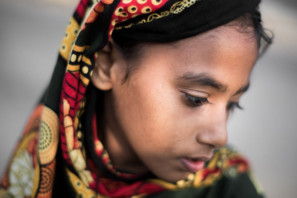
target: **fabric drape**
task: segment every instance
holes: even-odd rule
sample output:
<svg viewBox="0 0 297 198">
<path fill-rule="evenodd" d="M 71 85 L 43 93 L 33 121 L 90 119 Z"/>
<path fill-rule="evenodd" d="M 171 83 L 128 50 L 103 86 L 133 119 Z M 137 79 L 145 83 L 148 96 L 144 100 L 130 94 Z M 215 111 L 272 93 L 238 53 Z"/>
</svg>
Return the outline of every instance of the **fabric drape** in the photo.
<svg viewBox="0 0 297 198">
<path fill-rule="evenodd" d="M 95 53 L 101 50 L 113 36 L 117 40 L 129 40 L 149 42 L 167 42 L 184 38 L 201 33 L 229 22 L 258 6 L 260 0 L 116 0 L 81 0 L 71 18 L 61 45 L 56 65 L 50 82 L 40 102 L 36 107 L 31 116 L 17 145 L 2 179 L 0 197 L 135 197 L 147 196 L 166 197 L 220 197 L 236 195 L 240 192 L 244 193 L 243 197 L 262 197 L 252 181 L 248 164 L 245 158 L 227 148 L 223 148 L 217 151 L 212 159 L 204 169 L 174 184 L 156 178 L 152 175 L 137 175 L 116 170 L 111 163 L 109 156 L 98 136 L 96 117 L 96 112 L 92 111 L 96 95 L 87 95 L 90 85 L 90 79 L 94 67 Z"/>
</svg>

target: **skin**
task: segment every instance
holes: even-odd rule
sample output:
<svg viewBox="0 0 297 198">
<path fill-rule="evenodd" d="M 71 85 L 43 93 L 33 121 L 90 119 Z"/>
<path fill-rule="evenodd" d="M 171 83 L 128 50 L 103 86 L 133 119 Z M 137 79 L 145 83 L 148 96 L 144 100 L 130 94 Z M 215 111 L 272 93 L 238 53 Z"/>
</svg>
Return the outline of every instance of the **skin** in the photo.
<svg viewBox="0 0 297 198">
<path fill-rule="evenodd" d="M 251 72 L 258 55 L 256 40 L 251 34 L 240 33 L 235 27 L 223 26 L 199 35 L 168 44 L 147 44 L 143 47 L 141 55 L 135 62 L 127 62 L 111 41 L 100 53 L 96 62 L 96 66 L 92 78 L 92 82 L 97 88 L 105 91 L 105 115 L 104 144 L 110 155 L 113 165 L 119 169 L 136 173 L 151 172 L 160 178 L 170 182 L 175 182 L 181 179 L 185 179 L 192 172 L 185 164 L 185 159 L 192 161 L 207 161 L 212 157 L 214 149 L 222 147 L 227 143 L 227 122 L 230 108 L 236 106 L 241 96 L 247 89 Z M 128 81 L 123 83 L 127 64 L 137 64 L 137 69 L 130 74 Z"/>
</svg>

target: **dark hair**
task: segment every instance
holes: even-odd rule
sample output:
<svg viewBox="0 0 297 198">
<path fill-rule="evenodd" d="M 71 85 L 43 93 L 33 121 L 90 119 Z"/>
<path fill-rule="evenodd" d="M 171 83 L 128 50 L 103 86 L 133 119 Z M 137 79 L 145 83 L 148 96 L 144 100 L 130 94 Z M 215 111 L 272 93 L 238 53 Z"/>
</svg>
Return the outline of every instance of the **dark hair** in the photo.
<svg viewBox="0 0 297 198">
<path fill-rule="evenodd" d="M 265 29 L 264 28 L 262 24 L 261 15 L 258 8 L 256 8 L 256 9 L 244 15 L 243 17 L 247 17 L 247 21 L 248 20 L 252 21 L 252 24 L 254 28 L 255 36 L 257 40 L 258 44 L 259 54 L 260 57 L 264 54 L 267 49 L 272 43 L 273 39 L 273 35 L 272 32 Z"/>
<path fill-rule="evenodd" d="M 259 57 L 261 57 L 273 41 L 273 34 L 269 31 L 265 30 L 262 25 L 261 14 L 257 7 L 255 10 L 248 12 L 231 22 L 233 26 L 239 27 L 237 31 L 244 33 L 250 33 L 251 31 L 247 30 L 251 27 L 253 27 L 253 31 L 252 35 L 256 38 L 258 45 L 259 53 Z M 129 75 L 132 71 L 136 69 L 135 63 L 141 55 L 142 51 L 141 49 L 145 44 L 145 42 L 134 41 L 128 40 L 118 40 L 114 38 L 115 45 L 129 63 L 126 69 L 126 75 L 122 82 L 124 82 L 128 79 Z"/>
</svg>

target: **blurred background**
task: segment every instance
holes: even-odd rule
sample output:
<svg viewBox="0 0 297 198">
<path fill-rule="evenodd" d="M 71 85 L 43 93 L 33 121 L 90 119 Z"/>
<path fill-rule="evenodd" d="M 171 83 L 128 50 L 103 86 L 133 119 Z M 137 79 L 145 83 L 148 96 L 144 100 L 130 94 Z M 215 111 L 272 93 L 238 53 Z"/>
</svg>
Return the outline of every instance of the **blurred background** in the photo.
<svg viewBox="0 0 297 198">
<path fill-rule="evenodd" d="M 252 75 L 251 88 L 241 101 L 244 111 L 236 111 L 231 117 L 229 125 L 229 143 L 249 158 L 256 176 L 269 198 L 297 198 L 297 84 L 297 0 L 263 0 L 261 8 L 265 26 L 275 34 L 274 43 L 265 55 L 258 63 Z M 0 120 L 0 173 L 2 174 L 15 144 L 18 139 L 30 113 L 50 79 L 51 75 L 66 26 L 78 0 L 0 0 L 0 7 Z"/>
</svg>

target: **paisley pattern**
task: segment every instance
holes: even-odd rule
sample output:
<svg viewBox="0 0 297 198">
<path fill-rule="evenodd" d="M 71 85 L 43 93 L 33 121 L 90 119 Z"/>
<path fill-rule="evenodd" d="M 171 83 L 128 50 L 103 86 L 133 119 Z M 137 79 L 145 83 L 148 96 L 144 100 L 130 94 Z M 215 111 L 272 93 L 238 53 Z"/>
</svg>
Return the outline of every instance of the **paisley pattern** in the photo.
<svg viewBox="0 0 297 198">
<path fill-rule="evenodd" d="M 178 14 L 194 4 L 198 1 L 201 1 L 199 0 L 181 0 L 183 1 L 179 1 L 173 4 L 169 10 L 164 11 L 160 13 L 154 13 L 150 14 L 147 18 L 141 20 L 136 23 L 130 23 L 129 25 L 121 26 L 117 26 L 116 29 L 119 30 L 123 28 L 129 28 L 136 24 L 139 24 L 151 22 L 157 19 L 161 19 L 162 18 L 170 15 L 171 14 Z M 150 13 L 150 7 L 148 6 L 144 7 L 143 7 L 141 11 L 143 13 L 147 11 L 147 13 Z M 154 0 L 156 1 L 152 1 L 152 2 L 154 5 L 158 5 L 162 3 L 162 1 Z M 112 21 L 115 23 L 117 22 L 117 19 L 114 20 L 116 21 Z M 131 16 L 134 17 L 138 15 L 138 14 Z M 117 8 L 122 10 L 122 7 L 119 8 Z M 121 14 L 122 13 L 118 14 L 121 15 Z M 118 11 L 119 13 L 119 10 Z"/>
<path fill-rule="evenodd" d="M 81 0 L 78 5 L 72 18 L 71 18 L 61 45 L 58 59 L 51 83 L 45 93 L 41 104 L 37 106 L 32 115 L 17 146 L 6 171 L 3 176 L 0 191 L 0 197 L 52 197 L 54 188 L 57 168 L 59 168 L 65 172 L 65 182 L 60 182 L 71 188 L 76 197 L 143 197 L 147 195 L 164 191 L 183 189 L 191 187 L 200 188 L 210 186 L 224 176 L 233 177 L 248 172 L 248 163 L 243 157 L 225 148 L 217 152 L 206 168 L 174 184 L 154 178 L 132 182 L 125 182 L 103 177 L 95 163 L 96 157 L 112 175 L 125 179 L 136 179 L 138 175 L 120 172 L 113 167 L 108 154 L 97 135 L 96 116 L 93 117 L 92 146 L 83 144 L 85 139 L 81 121 L 82 116 L 85 111 L 87 89 L 94 66 L 95 52 L 103 48 L 112 35 L 114 30 L 131 27 L 138 24 L 149 23 L 170 15 L 177 15 L 201 0 L 94 0 Z M 61 157 L 63 167 L 56 167 L 58 152 L 62 152 Z M 137 18 L 137 21 L 122 27 L 120 23 Z M 158 12 L 164 5 L 170 3 L 169 9 Z M 97 31 L 99 37 L 90 36 L 93 31 Z M 100 21 L 102 27 L 96 27 Z M 93 148 L 92 152 L 88 148 Z M 91 152 L 93 156 L 89 157 Z"/>
</svg>

